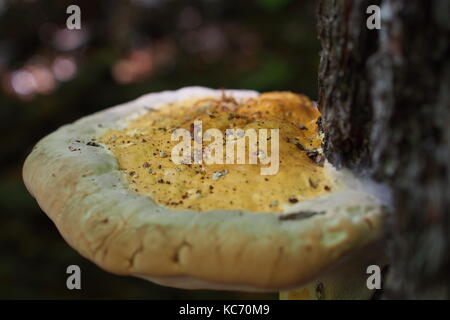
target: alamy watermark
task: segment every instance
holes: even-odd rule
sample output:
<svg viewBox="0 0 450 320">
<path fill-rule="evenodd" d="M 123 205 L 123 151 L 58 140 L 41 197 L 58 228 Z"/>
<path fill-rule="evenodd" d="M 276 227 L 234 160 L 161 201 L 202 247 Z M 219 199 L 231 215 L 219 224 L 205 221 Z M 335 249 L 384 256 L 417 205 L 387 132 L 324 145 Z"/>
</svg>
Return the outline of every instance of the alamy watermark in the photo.
<svg viewBox="0 0 450 320">
<path fill-rule="evenodd" d="M 381 10 L 379 6 L 377 5 L 371 5 L 367 7 L 366 13 L 371 15 L 367 18 L 366 23 L 366 25 L 369 30 L 377 29 L 377 30 L 381 29 Z"/>
<path fill-rule="evenodd" d="M 369 290 L 381 289 L 381 268 L 377 265 L 369 265 L 366 270 L 366 273 L 371 275 L 367 278 L 366 285 Z"/>
<path fill-rule="evenodd" d="M 81 28 L 81 10 L 79 6 L 77 5 L 71 5 L 67 7 L 66 12 L 66 13 L 71 15 L 66 19 L 66 25 L 67 29 L 72 30 L 80 30 Z"/>
<path fill-rule="evenodd" d="M 207 130 L 203 133 L 203 128 L 202 121 L 195 121 L 191 130 L 179 128 L 172 132 L 171 141 L 177 141 L 182 140 L 172 149 L 171 156 L 171 160 L 176 164 L 253 164 L 258 164 L 267 165 L 267 167 L 261 167 L 260 170 L 261 175 L 275 175 L 279 169 L 279 129 L 246 129 L 246 130 L 235 128 L 225 130 L 225 136 L 219 129 L 211 128 Z M 212 141 L 207 146 L 203 147 L 203 141 Z M 248 140 L 248 149 L 246 147 Z M 268 147 L 270 143 L 270 152 Z"/>
<path fill-rule="evenodd" d="M 68 276 L 66 281 L 66 285 L 69 290 L 75 290 L 73 289 L 81 290 L 81 270 L 79 266 L 77 265 L 69 265 L 66 270 L 66 273 L 71 275 Z"/>
</svg>

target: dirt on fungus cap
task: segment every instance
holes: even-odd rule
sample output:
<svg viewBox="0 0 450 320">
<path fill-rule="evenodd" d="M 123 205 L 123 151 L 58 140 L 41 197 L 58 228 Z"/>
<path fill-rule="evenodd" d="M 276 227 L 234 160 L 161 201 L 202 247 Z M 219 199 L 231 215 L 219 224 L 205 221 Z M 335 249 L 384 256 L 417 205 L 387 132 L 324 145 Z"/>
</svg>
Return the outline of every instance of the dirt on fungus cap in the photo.
<svg viewBox="0 0 450 320">
<path fill-rule="evenodd" d="M 42 209 L 52 220 L 66 241 L 82 255 L 106 270 L 118 274 L 136 276 L 164 285 L 182 288 L 258 291 L 276 291 L 299 287 L 328 272 L 347 258 L 358 254 L 381 238 L 384 218 L 382 198 L 377 187 L 371 182 L 356 178 L 348 171 L 337 171 L 326 162 L 325 169 L 329 172 L 338 188 L 322 196 L 293 204 L 280 213 L 260 214 L 238 210 L 213 210 L 209 211 L 175 210 L 157 204 L 149 197 L 131 190 L 113 154 L 101 144 L 89 142 L 102 136 L 108 129 L 123 129 L 129 120 L 135 118 L 151 109 L 192 98 L 209 96 L 220 97 L 223 91 L 199 87 L 188 87 L 179 90 L 148 94 L 134 101 L 99 112 L 62 127 L 41 140 L 26 159 L 23 170 L 23 177 L 28 190 L 36 199 Z M 238 100 L 258 97 L 259 93 L 245 90 L 226 90 L 226 94 Z"/>
</svg>

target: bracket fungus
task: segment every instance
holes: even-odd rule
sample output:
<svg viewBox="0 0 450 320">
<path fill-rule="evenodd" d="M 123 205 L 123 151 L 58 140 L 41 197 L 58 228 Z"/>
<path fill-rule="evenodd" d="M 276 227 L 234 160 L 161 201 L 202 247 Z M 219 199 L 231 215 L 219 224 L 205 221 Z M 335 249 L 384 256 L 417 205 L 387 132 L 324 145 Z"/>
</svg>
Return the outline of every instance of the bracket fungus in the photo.
<svg viewBox="0 0 450 320">
<path fill-rule="evenodd" d="M 281 298 L 367 298 L 373 293 L 366 288 L 367 265 L 384 263 L 378 249 L 384 222 L 383 199 L 377 186 L 344 170 L 335 170 L 324 158 L 321 147 L 323 138 L 318 121 L 320 114 L 315 105 L 306 96 L 285 92 L 258 93 L 254 91 L 236 90 L 221 91 L 198 87 L 188 87 L 180 90 L 149 94 L 131 102 L 102 111 L 60 128 L 40 141 L 27 158 L 23 170 L 24 181 L 29 191 L 52 220 L 66 241 L 82 255 L 102 268 L 115 274 L 136 276 L 163 285 L 181 288 L 256 291 L 282 291 Z M 274 161 L 279 161 L 277 170 L 265 174 L 260 169 L 273 165 Z M 199 120 L 202 124 L 201 132 L 195 126 Z M 180 152 L 182 159 L 173 159 Z"/>
</svg>

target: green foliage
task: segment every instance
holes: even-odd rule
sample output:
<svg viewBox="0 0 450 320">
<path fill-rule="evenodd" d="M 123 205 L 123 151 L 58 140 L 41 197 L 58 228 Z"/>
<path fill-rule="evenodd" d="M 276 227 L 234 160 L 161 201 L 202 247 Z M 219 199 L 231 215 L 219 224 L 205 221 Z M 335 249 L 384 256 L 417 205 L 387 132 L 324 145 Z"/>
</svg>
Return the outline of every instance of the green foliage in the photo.
<svg viewBox="0 0 450 320">
<path fill-rule="evenodd" d="M 285 6 L 291 2 L 293 1 L 291 0 L 257 0 L 260 6 L 269 11 L 275 11 L 283 9 Z"/>
</svg>

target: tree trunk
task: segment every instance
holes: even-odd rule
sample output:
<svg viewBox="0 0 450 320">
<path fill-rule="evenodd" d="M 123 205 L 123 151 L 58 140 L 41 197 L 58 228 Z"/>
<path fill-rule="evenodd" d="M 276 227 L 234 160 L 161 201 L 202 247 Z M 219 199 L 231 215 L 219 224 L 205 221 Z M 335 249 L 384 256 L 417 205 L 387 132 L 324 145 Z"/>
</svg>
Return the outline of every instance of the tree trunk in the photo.
<svg viewBox="0 0 450 320">
<path fill-rule="evenodd" d="M 450 215 L 450 51 L 450 2 L 446 0 L 423 1 L 419 0 L 381 0 L 382 23 L 379 32 L 366 28 L 366 7 L 376 2 L 361 0 L 347 0 L 341 1 L 321 0 L 319 6 L 319 34 L 322 45 L 321 61 L 319 72 L 319 107 L 323 115 L 323 127 L 326 134 L 325 152 L 329 160 L 337 166 L 350 168 L 358 172 L 365 171 L 392 188 L 394 203 L 388 224 L 388 242 L 387 251 L 391 264 L 385 287 L 384 298 L 450 298 Z"/>
<path fill-rule="evenodd" d="M 370 81 L 366 61 L 377 50 L 377 31 L 367 31 L 366 26 L 366 7 L 375 2 L 368 0 L 340 0 L 334 1 L 324 0 L 319 2 L 319 37 L 322 44 L 322 48 L 319 72 L 319 103 L 323 116 L 323 127 L 328 136 L 325 145 L 325 152 L 328 159 L 337 166 L 348 166 L 354 168 L 363 168 L 369 166 L 370 162 L 368 138 L 371 130 L 372 112 L 370 101 Z"/>
</svg>

